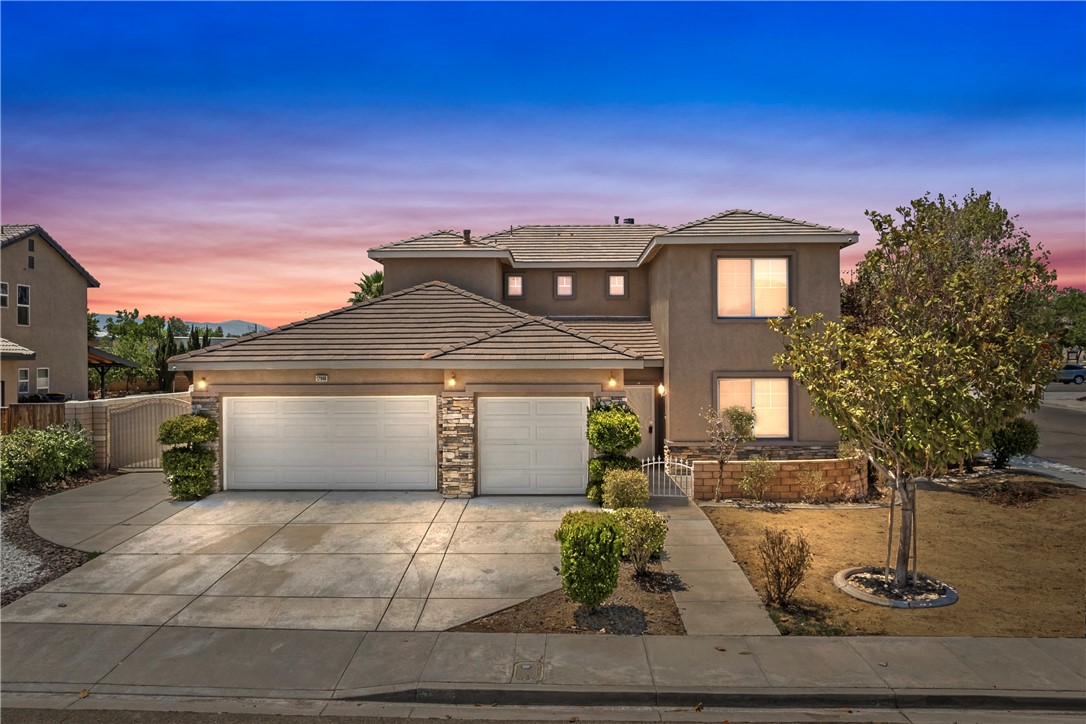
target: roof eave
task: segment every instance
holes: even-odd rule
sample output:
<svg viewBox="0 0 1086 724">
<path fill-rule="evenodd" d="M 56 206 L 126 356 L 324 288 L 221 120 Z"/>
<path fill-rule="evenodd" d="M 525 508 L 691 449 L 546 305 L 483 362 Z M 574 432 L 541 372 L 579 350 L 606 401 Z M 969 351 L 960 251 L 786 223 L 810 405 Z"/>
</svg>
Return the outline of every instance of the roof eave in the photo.
<svg viewBox="0 0 1086 724">
<path fill-rule="evenodd" d="M 497 258 L 512 262 L 512 258 L 509 252 L 505 250 L 486 248 L 475 249 L 466 248 L 462 249 L 434 250 L 406 250 L 392 249 L 378 250 L 374 249 L 367 252 L 369 258 L 378 261 L 386 259 L 451 258 Z"/>
<path fill-rule="evenodd" d="M 255 362 L 249 361 L 206 361 L 201 363 L 199 359 L 177 361 L 169 364 L 170 371 L 221 371 L 286 370 L 307 369 L 318 370 L 341 369 L 519 369 L 641 369 L 647 366 L 660 366 L 662 360 L 653 365 L 654 360 L 629 359 L 573 360 L 459 360 L 439 358 L 430 360 L 300 360 Z"/>
<path fill-rule="evenodd" d="M 86 279 L 89 288 L 100 288 L 100 283 L 81 265 L 54 239 L 41 227 L 38 226 L 37 227 L 29 229 L 16 236 L 4 241 L 1 248 L 4 248 L 36 234 L 39 235 L 79 273 Z"/>
</svg>

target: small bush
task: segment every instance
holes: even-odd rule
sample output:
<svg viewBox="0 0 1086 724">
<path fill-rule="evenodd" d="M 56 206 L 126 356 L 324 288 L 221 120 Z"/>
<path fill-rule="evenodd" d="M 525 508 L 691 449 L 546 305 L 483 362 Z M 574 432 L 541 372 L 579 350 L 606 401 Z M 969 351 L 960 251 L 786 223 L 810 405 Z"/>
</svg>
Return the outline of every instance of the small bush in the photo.
<svg viewBox="0 0 1086 724">
<path fill-rule="evenodd" d="M 93 445 L 87 432 L 77 425 L 56 425 L 44 430 L 20 427 L 7 434 L 0 436 L 0 495 L 16 487 L 42 485 L 89 468 L 93 458 Z"/>
<path fill-rule="evenodd" d="M 214 419 L 201 414 L 187 414 L 167 419 L 160 424 L 158 435 L 158 442 L 165 445 L 194 444 L 212 441 L 216 439 L 218 432 L 217 425 Z"/>
<path fill-rule="evenodd" d="M 602 496 L 603 498 L 602 485 L 599 483 L 595 483 L 590 481 L 586 489 L 586 497 L 591 501 L 598 504 L 602 504 Z"/>
<path fill-rule="evenodd" d="M 992 448 L 994 455 L 993 466 L 1000 469 L 1005 468 L 1011 457 L 1028 455 L 1035 451 L 1039 443 L 1039 433 L 1036 424 L 1024 418 L 1017 418 L 1001 429 L 996 431 L 992 437 Z"/>
<path fill-rule="evenodd" d="M 602 488 L 602 503 L 604 507 L 615 509 L 644 507 L 649 499 L 649 486 L 647 476 L 639 470 L 626 470 L 616 469 L 607 471 Z"/>
<path fill-rule="evenodd" d="M 652 557 L 660 553 L 663 549 L 668 527 L 663 517 L 647 508 L 622 508 L 613 514 L 622 532 L 623 544 L 622 556 L 631 560 L 638 575 L 643 575 L 647 572 L 648 564 Z"/>
<path fill-rule="evenodd" d="M 766 600 L 768 604 L 785 607 L 812 565 L 812 557 L 808 543 L 803 535 L 799 534 L 794 538 L 785 530 L 772 530 L 766 527 L 763 540 L 758 547 L 765 579 Z"/>
<path fill-rule="evenodd" d="M 641 441 L 640 424 L 637 415 L 627 408 L 616 405 L 596 406 L 588 412 L 587 438 L 591 446 L 602 455 L 621 455 L 638 446 Z"/>
<path fill-rule="evenodd" d="M 162 451 L 161 463 L 171 495 L 175 500 L 193 500 L 205 497 L 214 491 L 214 475 L 215 455 L 213 451 L 201 449 L 176 448 Z"/>
<path fill-rule="evenodd" d="M 764 500 L 764 495 L 769 486 L 778 475 L 780 467 L 778 463 L 761 456 L 755 456 L 747 460 L 744 466 L 745 475 L 738 483 L 739 487 L 748 495 L 759 501 Z"/>
<path fill-rule="evenodd" d="M 800 485 L 801 499 L 809 503 L 817 503 L 838 498 L 840 494 L 837 483 L 826 479 L 823 470 L 802 470 L 797 472 L 797 479 Z"/>
<path fill-rule="evenodd" d="M 619 566 L 622 547 L 622 533 L 612 514 L 600 511 L 580 511 L 567 513 L 554 537 L 561 542 L 561 575 L 563 587 L 570 599 L 582 605 L 591 613 L 617 588 Z"/>
<path fill-rule="evenodd" d="M 637 470 L 641 468 L 641 461 L 634 457 L 619 455 L 608 455 L 589 459 L 589 480 L 598 484 L 602 484 L 607 471 L 612 469 L 629 470 Z"/>
</svg>

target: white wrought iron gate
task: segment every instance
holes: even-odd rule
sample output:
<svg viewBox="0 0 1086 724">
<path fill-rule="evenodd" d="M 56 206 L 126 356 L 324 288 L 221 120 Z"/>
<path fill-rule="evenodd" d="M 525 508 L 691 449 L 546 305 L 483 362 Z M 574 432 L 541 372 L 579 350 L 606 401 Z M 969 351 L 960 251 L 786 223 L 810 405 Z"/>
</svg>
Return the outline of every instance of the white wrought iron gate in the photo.
<svg viewBox="0 0 1086 724">
<path fill-rule="evenodd" d="M 171 397 L 159 397 L 139 400 L 130 404 L 108 408 L 109 454 L 109 468 L 159 469 L 160 457 L 164 446 L 157 442 L 158 429 L 163 420 L 191 412 L 190 400 Z"/>
<path fill-rule="evenodd" d="M 650 497 L 691 497 L 693 490 L 693 466 L 683 461 L 673 458 L 656 456 L 644 459 L 642 463 L 642 470 L 648 478 Z"/>
</svg>

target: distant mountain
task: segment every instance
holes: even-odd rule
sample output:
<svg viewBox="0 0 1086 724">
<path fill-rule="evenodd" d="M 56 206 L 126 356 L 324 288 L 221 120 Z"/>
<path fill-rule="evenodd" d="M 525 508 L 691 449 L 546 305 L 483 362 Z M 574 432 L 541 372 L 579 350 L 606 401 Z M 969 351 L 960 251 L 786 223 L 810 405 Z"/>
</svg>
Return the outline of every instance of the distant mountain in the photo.
<svg viewBox="0 0 1086 724">
<path fill-rule="evenodd" d="M 269 329 L 267 326 L 243 320 L 234 319 L 221 322 L 197 322 L 185 321 L 186 325 L 194 326 L 199 329 L 209 328 L 214 331 L 217 327 L 221 326 L 225 335 L 242 335 L 250 333 L 254 331 L 263 331 Z M 95 314 L 98 320 L 100 329 L 104 330 L 107 321 L 111 319 L 113 314 Z"/>
</svg>

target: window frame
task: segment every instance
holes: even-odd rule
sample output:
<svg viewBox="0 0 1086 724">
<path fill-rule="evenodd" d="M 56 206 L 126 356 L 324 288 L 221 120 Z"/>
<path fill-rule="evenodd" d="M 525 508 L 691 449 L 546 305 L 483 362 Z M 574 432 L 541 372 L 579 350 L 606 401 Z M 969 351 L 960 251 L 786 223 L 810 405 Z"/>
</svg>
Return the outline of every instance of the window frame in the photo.
<svg viewBox="0 0 1086 724">
<path fill-rule="evenodd" d="M 16 322 L 17 326 L 30 326 L 30 302 L 31 298 L 30 293 L 31 289 L 30 285 L 17 284 L 16 295 L 16 301 L 17 315 Z M 20 290 L 26 289 L 26 303 L 20 302 Z M 24 308 L 26 311 L 26 322 L 21 320 L 22 315 L 21 313 Z"/>
<path fill-rule="evenodd" d="M 35 257 L 32 255 L 28 255 L 27 260 L 27 268 L 32 271 L 35 267 Z"/>
<path fill-rule="evenodd" d="M 17 395 L 30 395 L 30 368 L 17 368 Z"/>
<path fill-rule="evenodd" d="M 712 397 L 714 409 L 720 410 L 719 380 L 751 380 L 751 409 L 753 409 L 754 381 L 759 380 L 786 380 L 788 423 L 788 431 L 786 436 L 755 436 L 755 442 L 789 442 L 795 440 L 796 413 L 795 406 L 795 386 L 792 378 L 789 374 L 756 370 L 752 371 L 715 371 L 712 376 Z"/>
<path fill-rule="evenodd" d="M 9 304 L 9 286 L 7 282 L 0 282 L 0 308 L 8 308 Z"/>
<path fill-rule="evenodd" d="M 569 300 L 576 299 L 577 295 L 577 283 L 576 272 L 572 271 L 553 271 L 552 286 L 553 299 L 558 300 Z M 560 295 L 558 292 L 558 283 L 559 277 L 569 276 L 571 280 L 570 286 L 571 288 L 571 294 L 567 295 Z"/>
<path fill-rule="evenodd" d="M 604 294 L 606 299 L 616 300 L 629 298 L 629 271 L 606 271 L 604 275 Z M 611 278 L 615 276 L 620 276 L 623 280 L 623 292 L 621 295 L 611 294 Z"/>
<path fill-rule="evenodd" d="M 524 283 L 525 285 L 525 276 L 523 273 L 515 272 L 507 272 L 503 274 L 503 299 L 523 299 L 525 296 Z M 511 294 L 509 291 L 509 279 L 514 277 L 519 277 L 521 281 L 521 290 L 520 294 Z"/>
<path fill-rule="evenodd" d="M 50 367 L 37 367 L 35 375 L 35 393 L 48 393 L 50 388 L 51 378 Z M 41 386 L 42 372 L 45 371 L 45 379 L 46 383 L 44 387 Z"/>
<path fill-rule="evenodd" d="M 28 252 L 34 252 L 35 250 L 35 241 L 33 237 L 29 237 L 27 241 L 28 241 Z"/>
<path fill-rule="evenodd" d="M 779 318 L 786 315 L 754 315 L 754 298 L 755 288 L 753 282 L 753 262 L 751 268 L 751 315 L 732 315 L 720 316 L 719 311 L 719 260 L 777 260 L 782 259 L 786 261 L 786 309 L 794 306 L 793 290 L 795 286 L 795 252 L 763 254 L 749 251 L 741 252 L 718 251 L 713 254 L 711 281 L 712 287 L 712 318 L 715 322 L 730 323 L 728 322 L 756 321 L 760 322 L 769 319 Z"/>
</svg>

